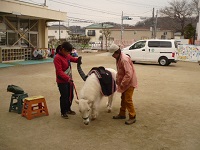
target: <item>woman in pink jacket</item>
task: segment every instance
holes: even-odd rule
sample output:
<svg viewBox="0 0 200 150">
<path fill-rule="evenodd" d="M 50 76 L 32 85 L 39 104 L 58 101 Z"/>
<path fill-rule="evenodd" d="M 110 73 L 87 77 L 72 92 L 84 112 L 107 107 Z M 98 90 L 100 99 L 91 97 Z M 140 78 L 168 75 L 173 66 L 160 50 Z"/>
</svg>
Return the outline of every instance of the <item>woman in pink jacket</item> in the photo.
<svg viewBox="0 0 200 150">
<path fill-rule="evenodd" d="M 113 119 L 125 119 L 126 117 L 126 109 L 128 110 L 129 114 L 129 118 L 126 122 L 125 120 L 125 124 L 129 125 L 135 123 L 136 121 L 136 114 L 133 103 L 133 98 L 132 100 L 134 89 L 137 88 L 137 80 L 136 73 L 134 68 L 133 63 L 129 57 L 123 53 L 121 52 L 120 48 L 116 44 L 112 44 L 110 47 L 110 52 L 114 52 L 112 56 L 113 57 L 116 59 L 117 73 L 116 78 L 116 82 L 118 86 L 118 92 L 122 93 L 121 98 L 121 105 L 119 114 L 115 116 L 113 116 Z"/>
</svg>

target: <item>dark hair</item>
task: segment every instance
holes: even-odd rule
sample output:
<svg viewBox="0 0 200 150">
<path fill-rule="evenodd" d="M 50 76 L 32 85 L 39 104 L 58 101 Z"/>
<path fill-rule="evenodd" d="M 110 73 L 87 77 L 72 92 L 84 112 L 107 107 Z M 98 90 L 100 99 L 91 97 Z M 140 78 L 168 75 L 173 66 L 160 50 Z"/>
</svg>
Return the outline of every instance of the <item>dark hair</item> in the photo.
<svg viewBox="0 0 200 150">
<path fill-rule="evenodd" d="M 59 53 L 62 47 L 60 46 L 62 45 L 58 45 L 56 49 L 56 53 L 55 54 Z"/>
<path fill-rule="evenodd" d="M 72 47 L 74 47 L 68 42 L 63 42 L 61 46 L 62 46 L 62 49 L 63 47 L 65 51 L 70 52 L 72 51 Z"/>
</svg>

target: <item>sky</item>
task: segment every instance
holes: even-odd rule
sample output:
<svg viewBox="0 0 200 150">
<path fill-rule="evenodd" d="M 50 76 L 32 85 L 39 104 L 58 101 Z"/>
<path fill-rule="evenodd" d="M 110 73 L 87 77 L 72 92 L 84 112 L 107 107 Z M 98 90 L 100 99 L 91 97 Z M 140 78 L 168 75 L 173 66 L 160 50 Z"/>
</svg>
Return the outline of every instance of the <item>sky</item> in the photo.
<svg viewBox="0 0 200 150">
<path fill-rule="evenodd" d="M 90 25 L 94 23 L 108 22 L 112 22 L 121 24 L 122 12 L 123 16 L 127 16 L 133 20 L 123 20 L 123 24 L 126 24 L 135 25 L 138 21 L 142 21 L 141 17 L 142 18 L 148 18 L 152 17 L 153 8 L 155 9 L 155 13 L 156 15 L 156 11 L 167 6 L 169 6 L 169 2 L 173 0 L 72 0 L 47 0 L 47 4 L 49 9 L 57 10 L 60 11 L 67 12 L 68 20 L 64 23 L 60 23 L 69 26 L 75 25 L 84 27 Z M 44 4 L 45 0 L 18 0 L 21 1 L 27 1 L 27 2 L 36 4 L 40 5 Z"/>
</svg>

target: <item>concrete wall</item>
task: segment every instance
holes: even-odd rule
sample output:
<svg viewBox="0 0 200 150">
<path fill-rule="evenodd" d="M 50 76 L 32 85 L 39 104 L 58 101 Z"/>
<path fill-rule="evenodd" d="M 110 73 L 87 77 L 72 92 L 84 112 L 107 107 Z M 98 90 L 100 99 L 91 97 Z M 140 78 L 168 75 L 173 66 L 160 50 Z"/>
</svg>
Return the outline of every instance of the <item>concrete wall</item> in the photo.
<svg viewBox="0 0 200 150">
<path fill-rule="evenodd" d="M 5 0 L 4 1 L 0 1 L 0 12 L 8 13 L 18 15 L 20 15 L 32 17 L 45 18 L 43 19 L 57 20 L 66 21 L 67 19 L 67 14 L 66 12 L 62 12 L 48 9 L 48 7 L 35 5 L 22 2 L 17 1 Z"/>
<path fill-rule="evenodd" d="M 151 39 L 152 35 L 152 32 L 150 30 L 142 29 L 128 29 L 123 31 L 122 42 L 125 43 L 133 43 L 131 42 L 139 40 L 144 39 Z M 174 37 L 174 35 L 172 31 L 170 30 L 163 30 L 161 31 L 157 31 L 156 37 L 159 39 L 161 39 L 164 35 L 165 37 L 165 39 L 173 39 Z M 100 31 L 103 29 L 86 29 L 85 33 L 87 37 L 88 30 L 95 30 L 95 36 L 88 36 L 91 38 L 90 42 L 100 42 L 99 39 L 99 37 L 103 34 Z M 110 28 L 111 33 L 110 37 L 116 41 L 120 41 L 120 42 L 115 43 L 118 44 L 121 42 L 121 31 L 120 29 L 112 29 Z M 103 37 L 104 39 L 104 44 L 105 42 L 105 37 Z M 112 41 L 111 42 L 112 44 Z"/>
<path fill-rule="evenodd" d="M 143 39 L 150 39 L 152 36 L 152 32 L 149 30 L 127 30 L 123 31 L 122 41 L 123 40 L 135 40 L 135 41 Z M 170 39 L 174 38 L 173 32 L 168 30 L 163 30 L 161 31 L 157 31 L 156 37 L 159 39 L 161 39 L 162 35 L 166 34 L 165 36 L 166 39 Z M 111 37 L 112 37 L 116 40 L 121 40 L 121 31 L 119 30 L 111 30 Z"/>
</svg>

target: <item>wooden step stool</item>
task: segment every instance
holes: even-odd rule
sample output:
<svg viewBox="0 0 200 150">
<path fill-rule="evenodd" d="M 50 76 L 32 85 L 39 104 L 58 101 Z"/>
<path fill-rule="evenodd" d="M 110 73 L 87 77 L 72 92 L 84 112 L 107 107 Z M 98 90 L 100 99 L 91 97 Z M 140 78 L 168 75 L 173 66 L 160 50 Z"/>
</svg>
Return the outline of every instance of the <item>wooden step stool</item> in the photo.
<svg viewBox="0 0 200 150">
<path fill-rule="evenodd" d="M 30 120 L 34 117 L 36 117 L 44 115 L 48 116 L 49 115 L 48 110 L 44 96 L 34 96 L 32 97 L 28 97 L 24 99 L 24 103 L 22 111 L 22 116 L 26 117 L 29 121 Z"/>
<path fill-rule="evenodd" d="M 13 111 L 13 110 L 18 112 L 18 114 L 21 114 L 23 105 L 23 99 L 29 96 L 28 95 L 27 93 L 22 93 L 24 94 L 12 94 L 10 103 L 9 112 Z"/>
</svg>

